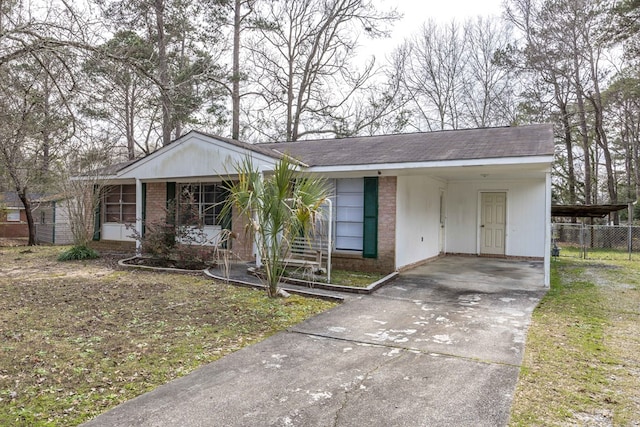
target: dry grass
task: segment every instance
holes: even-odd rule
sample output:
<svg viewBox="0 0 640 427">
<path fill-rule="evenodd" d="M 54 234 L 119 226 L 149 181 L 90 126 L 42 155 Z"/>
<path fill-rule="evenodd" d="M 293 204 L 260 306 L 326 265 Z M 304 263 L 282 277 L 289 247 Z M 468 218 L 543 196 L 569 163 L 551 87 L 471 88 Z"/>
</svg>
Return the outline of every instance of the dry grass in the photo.
<svg viewBox="0 0 640 427">
<path fill-rule="evenodd" d="M 50 425 L 76 425 L 120 403 L 251 343 L 255 342 L 330 307 L 332 303 L 293 296 L 287 299 L 267 299 L 264 292 L 232 287 L 197 276 L 135 271 L 117 271 L 114 259 L 104 258 L 93 261 L 62 263 L 55 260 L 64 247 L 12 248 L 0 247 L 0 425 L 25 426 Z"/>
<path fill-rule="evenodd" d="M 535 311 L 527 339 L 526 351 L 511 413 L 511 426 L 640 426 L 640 263 L 625 261 L 609 261 L 603 263 L 575 260 L 562 260 L 554 264 L 551 289 Z"/>
</svg>

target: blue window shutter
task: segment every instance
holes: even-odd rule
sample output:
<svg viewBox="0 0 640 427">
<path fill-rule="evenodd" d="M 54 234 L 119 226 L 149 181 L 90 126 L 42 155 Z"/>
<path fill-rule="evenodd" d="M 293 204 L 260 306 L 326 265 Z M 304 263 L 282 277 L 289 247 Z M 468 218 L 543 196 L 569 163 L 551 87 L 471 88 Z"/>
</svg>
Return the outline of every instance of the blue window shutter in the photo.
<svg viewBox="0 0 640 427">
<path fill-rule="evenodd" d="M 363 230 L 363 258 L 377 258 L 377 250 L 378 212 L 378 177 L 364 177 L 364 207 Z"/>
</svg>

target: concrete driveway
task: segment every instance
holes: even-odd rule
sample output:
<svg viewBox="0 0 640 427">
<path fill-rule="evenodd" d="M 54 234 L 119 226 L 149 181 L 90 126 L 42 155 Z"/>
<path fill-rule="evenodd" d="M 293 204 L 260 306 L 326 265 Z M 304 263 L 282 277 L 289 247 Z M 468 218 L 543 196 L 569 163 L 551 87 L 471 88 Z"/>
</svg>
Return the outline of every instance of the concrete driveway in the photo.
<svg viewBox="0 0 640 427">
<path fill-rule="evenodd" d="M 542 264 L 470 257 L 446 257 L 402 274 L 398 279 L 370 296 L 354 297 L 337 307 L 255 345 L 248 347 L 118 407 L 89 422 L 87 426 L 450 426 L 500 426 L 506 424 L 524 349 L 524 342 L 531 312 L 544 293 Z"/>
</svg>

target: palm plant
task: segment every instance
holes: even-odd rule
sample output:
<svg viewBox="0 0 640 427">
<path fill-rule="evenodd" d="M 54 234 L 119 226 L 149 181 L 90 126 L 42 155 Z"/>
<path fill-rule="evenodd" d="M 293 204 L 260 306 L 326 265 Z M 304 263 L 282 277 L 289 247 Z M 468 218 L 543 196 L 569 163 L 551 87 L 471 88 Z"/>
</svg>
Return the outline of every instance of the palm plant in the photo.
<svg viewBox="0 0 640 427">
<path fill-rule="evenodd" d="M 237 178 L 226 182 L 229 195 L 223 209 L 223 214 L 229 213 L 234 206 L 247 221 L 246 232 L 253 234 L 264 272 L 268 295 L 272 297 L 277 295 L 279 282 L 283 275 L 286 250 L 293 238 L 301 236 L 307 238 L 313 234 L 314 227 L 322 212 L 322 205 L 329 195 L 327 182 L 323 179 L 309 176 L 297 177 L 297 166 L 286 157 L 276 163 L 274 170 L 264 176 L 254 165 L 251 157 L 247 157 L 236 166 Z"/>
</svg>

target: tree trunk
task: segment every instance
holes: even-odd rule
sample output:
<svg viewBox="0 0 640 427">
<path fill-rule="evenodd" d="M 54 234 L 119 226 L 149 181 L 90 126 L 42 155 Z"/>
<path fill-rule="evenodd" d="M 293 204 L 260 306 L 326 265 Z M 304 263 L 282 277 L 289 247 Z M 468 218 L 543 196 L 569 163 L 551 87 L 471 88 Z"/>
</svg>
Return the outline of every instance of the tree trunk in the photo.
<svg viewBox="0 0 640 427">
<path fill-rule="evenodd" d="M 128 160 L 132 160 L 135 159 L 135 141 L 134 132 L 135 112 L 133 107 L 135 96 L 135 85 L 130 92 L 129 87 L 125 88 L 124 92 L 125 100 L 124 98 L 125 120 L 125 129 L 127 141 L 127 150 Z"/>
<path fill-rule="evenodd" d="M 591 192 L 592 180 L 592 174 L 590 154 L 590 144 L 588 132 L 587 121 L 584 103 L 583 92 L 580 76 L 580 70 L 577 56 L 579 52 L 574 52 L 574 72 L 576 92 L 576 100 L 577 104 L 582 146 L 584 154 L 584 204 L 588 205 L 592 203 L 592 196 Z"/>
<path fill-rule="evenodd" d="M 36 245 L 36 234 L 35 225 L 33 219 L 32 207 L 30 201 L 27 196 L 27 188 L 22 188 L 17 191 L 19 197 L 24 206 L 26 215 L 29 235 L 28 240 L 28 246 L 32 246 Z"/>
<path fill-rule="evenodd" d="M 595 128 L 596 140 L 599 146 L 602 148 L 605 161 L 605 167 L 607 174 L 607 188 L 608 190 L 610 203 L 615 204 L 618 202 L 617 192 L 612 158 L 608 143 L 607 135 L 603 126 L 603 114 L 601 105 L 597 98 L 590 97 L 589 99 L 591 102 L 594 109 Z M 616 211 L 613 217 L 615 226 L 619 224 L 619 217 Z M 597 93 L 594 97 L 598 97 Z"/>
<path fill-rule="evenodd" d="M 172 111 L 171 98 L 169 94 L 169 84 L 168 63 L 166 50 L 167 46 L 164 30 L 164 15 L 165 7 L 164 0 L 154 0 L 154 7 L 156 18 L 157 43 L 158 53 L 158 63 L 160 90 L 160 94 L 162 110 L 162 142 L 164 147 L 171 142 L 172 120 Z"/>
<path fill-rule="evenodd" d="M 42 110 L 43 108 L 42 138 L 42 162 L 40 167 L 41 177 L 39 178 L 43 179 L 48 176 L 50 165 L 50 159 L 51 139 L 50 135 L 51 119 L 50 113 L 51 109 L 49 95 L 50 97 L 49 75 L 45 74 L 43 85 L 43 103 Z"/>
<path fill-rule="evenodd" d="M 232 70 L 232 139 L 237 140 L 239 139 L 240 126 L 239 122 L 240 108 L 240 64 L 239 57 L 240 53 L 241 19 L 241 0 L 235 0 L 234 9 L 233 61 Z"/>
<path fill-rule="evenodd" d="M 556 80 L 554 84 L 555 97 L 560 111 L 560 119 L 563 128 L 565 148 L 567 153 L 568 182 L 569 198 L 569 204 L 576 204 L 576 182 L 574 162 L 573 151 L 573 144 L 571 128 L 566 102 L 563 100 L 561 90 Z"/>
</svg>

